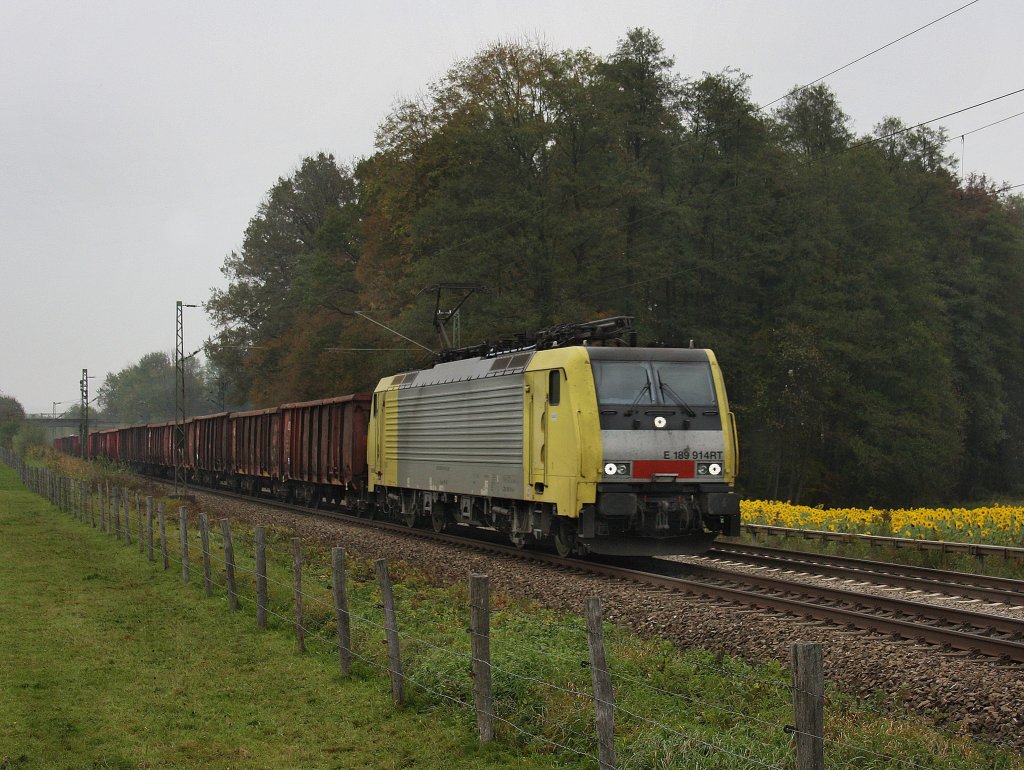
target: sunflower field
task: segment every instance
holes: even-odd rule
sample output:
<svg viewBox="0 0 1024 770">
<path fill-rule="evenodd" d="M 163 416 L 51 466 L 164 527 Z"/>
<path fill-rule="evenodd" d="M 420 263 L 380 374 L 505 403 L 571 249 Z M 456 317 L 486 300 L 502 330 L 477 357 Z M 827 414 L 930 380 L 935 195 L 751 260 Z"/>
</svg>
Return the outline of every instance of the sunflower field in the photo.
<svg viewBox="0 0 1024 770">
<path fill-rule="evenodd" d="M 829 508 L 794 505 L 779 501 L 743 500 L 741 504 L 741 517 L 744 522 L 797 528 L 912 538 L 1024 547 L 1024 506 L 995 505 L 972 508 L 916 508 L 912 509 L 848 508 Z"/>
</svg>

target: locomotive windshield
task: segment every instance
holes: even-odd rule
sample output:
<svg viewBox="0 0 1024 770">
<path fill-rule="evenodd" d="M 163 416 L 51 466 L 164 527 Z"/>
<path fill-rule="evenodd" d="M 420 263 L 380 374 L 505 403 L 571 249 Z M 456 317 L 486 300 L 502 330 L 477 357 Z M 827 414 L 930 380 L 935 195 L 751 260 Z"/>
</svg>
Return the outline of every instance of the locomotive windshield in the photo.
<svg viewBox="0 0 1024 770">
<path fill-rule="evenodd" d="M 636 405 L 663 404 L 677 406 L 681 403 L 700 406 L 717 405 L 710 366 L 706 362 L 646 361 L 621 361 L 593 360 L 592 364 L 599 403 Z"/>
<path fill-rule="evenodd" d="M 593 368 L 599 403 L 616 404 L 653 404 L 653 390 L 651 386 L 649 367 L 644 363 L 636 362 L 594 361 Z"/>
<path fill-rule="evenodd" d="M 692 362 L 653 362 L 660 385 L 659 390 L 677 393 L 686 403 L 701 405 L 714 405 L 716 401 L 710 366 L 704 363 Z"/>
</svg>

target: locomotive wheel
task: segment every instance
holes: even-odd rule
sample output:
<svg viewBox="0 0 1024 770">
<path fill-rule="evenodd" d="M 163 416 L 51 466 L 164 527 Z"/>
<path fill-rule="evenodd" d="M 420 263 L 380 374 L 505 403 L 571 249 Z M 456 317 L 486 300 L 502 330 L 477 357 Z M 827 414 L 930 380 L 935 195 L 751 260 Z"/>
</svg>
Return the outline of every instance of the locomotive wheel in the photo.
<svg viewBox="0 0 1024 770">
<path fill-rule="evenodd" d="M 432 509 L 431 516 L 431 523 L 434 532 L 439 534 L 445 531 L 447 524 L 447 522 L 443 505 L 435 503 Z"/>
<path fill-rule="evenodd" d="M 418 520 L 422 512 L 418 496 L 415 492 L 411 492 L 403 500 L 403 506 L 404 512 L 400 514 L 400 518 L 406 526 L 411 528 L 415 527 Z"/>
<path fill-rule="evenodd" d="M 553 531 L 553 535 L 556 552 L 563 558 L 571 556 L 575 552 L 577 547 L 576 536 L 576 527 L 575 523 L 564 519 L 557 519 Z"/>
</svg>

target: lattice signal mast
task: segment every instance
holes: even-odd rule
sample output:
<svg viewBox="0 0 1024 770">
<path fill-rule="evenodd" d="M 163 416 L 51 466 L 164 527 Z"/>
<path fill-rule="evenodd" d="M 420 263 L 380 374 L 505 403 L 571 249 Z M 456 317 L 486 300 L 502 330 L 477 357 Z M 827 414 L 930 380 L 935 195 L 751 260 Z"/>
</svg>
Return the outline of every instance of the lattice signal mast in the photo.
<svg viewBox="0 0 1024 770">
<path fill-rule="evenodd" d="M 185 419 L 186 405 L 185 382 L 185 362 L 183 328 L 183 307 L 198 307 L 198 305 L 184 303 L 179 300 L 176 304 L 176 338 L 175 361 L 176 376 L 175 391 L 176 413 L 174 437 L 174 495 L 183 495 L 187 493 L 187 480 L 184 466 L 185 444 Z"/>
<path fill-rule="evenodd" d="M 80 450 L 82 459 L 87 459 L 88 455 L 89 415 L 89 390 L 88 381 L 89 379 L 88 370 L 83 368 L 80 383 L 80 392 L 81 396 L 80 409 Z"/>
</svg>

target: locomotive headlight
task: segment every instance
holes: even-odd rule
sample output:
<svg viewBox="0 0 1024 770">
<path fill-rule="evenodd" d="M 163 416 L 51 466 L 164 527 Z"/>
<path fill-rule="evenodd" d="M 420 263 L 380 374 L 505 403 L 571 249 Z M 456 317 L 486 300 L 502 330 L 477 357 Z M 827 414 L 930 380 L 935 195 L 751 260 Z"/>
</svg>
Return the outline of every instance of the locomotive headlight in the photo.
<svg viewBox="0 0 1024 770">
<path fill-rule="evenodd" d="M 716 476 L 721 474 L 722 470 L 721 464 L 713 463 L 708 466 L 708 471 L 709 475 Z"/>
<path fill-rule="evenodd" d="M 630 476 L 630 463 L 614 462 L 607 462 L 604 466 L 604 476 Z"/>
</svg>

